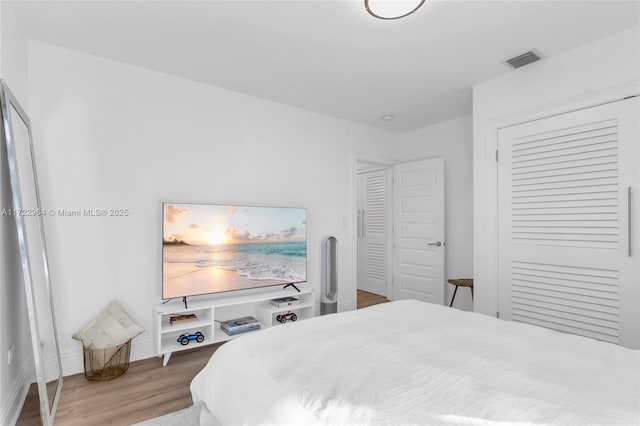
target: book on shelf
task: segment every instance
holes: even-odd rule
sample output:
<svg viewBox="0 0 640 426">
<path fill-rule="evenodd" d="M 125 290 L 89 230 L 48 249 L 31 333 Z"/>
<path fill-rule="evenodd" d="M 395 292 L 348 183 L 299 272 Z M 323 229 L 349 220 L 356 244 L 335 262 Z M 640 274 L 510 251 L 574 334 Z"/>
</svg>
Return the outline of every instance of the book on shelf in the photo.
<svg viewBox="0 0 640 426">
<path fill-rule="evenodd" d="M 270 300 L 271 305 L 278 307 L 284 307 L 291 306 L 299 304 L 299 299 L 298 299 L 294 297 L 287 296 L 289 297 L 285 297 L 273 299 Z"/>
<path fill-rule="evenodd" d="M 170 323 L 173 327 L 174 324 L 178 324 L 190 322 L 197 321 L 197 315 L 195 314 L 184 314 L 182 315 L 174 315 L 170 316 Z"/>
<path fill-rule="evenodd" d="M 259 330 L 261 327 L 259 323 L 253 327 L 249 328 L 238 329 L 228 330 L 223 328 L 222 330 L 227 334 L 227 335 L 232 336 L 257 330 Z"/>
<path fill-rule="evenodd" d="M 225 331 L 251 330 L 260 328 L 260 324 L 255 318 L 251 316 L 239 318 L 221 322 L 221 328 Z"/>
<path fill-rule="evenodd" d="M 249 330 L 256 329 L 260 328 L 260 323 L 253 323 L 255 324 L 251 324 L 245 325 L 232 327 L 224 326 L 219 327 L 224 331 L 230 331 Z"/>
</svg>

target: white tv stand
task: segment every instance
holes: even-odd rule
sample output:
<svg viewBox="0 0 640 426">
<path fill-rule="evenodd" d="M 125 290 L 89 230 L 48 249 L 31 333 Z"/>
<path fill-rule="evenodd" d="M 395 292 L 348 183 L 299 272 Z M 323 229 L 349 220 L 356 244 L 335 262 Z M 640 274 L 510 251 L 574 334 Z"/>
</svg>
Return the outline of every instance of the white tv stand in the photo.
<svg viewBox="0 0 640 426">
<path fill-rule="evenodd" d="M 280 287 L 248 293 L 234 294 L 208 299 L 188 301 L 188 308 L 185 308 L 181 299 L 176 299 L 165 304 L 155 305 L 154 310 L 154 336 L 158 357 L 163 357 L 163 366 L 166 366 L 173 352 L 191 349 L 200 346 L 223 342 L 244 335 L 230 336 L 220 329 L 220 322 L 245 316 L 253 316 L 260 322 L 262 329 L 281 324 L 275 320 L 277 315 L 284 312 L 295 312 L 300 321 L 314 316 L 314 301 L 313 292 L 309 289 L 301 288 L 300 294 L 293 288 L 284 289 Z M 204 334 L 205 339 L 202 343 L 198 343 L 194 340 L 183 346 L 176 340 L 180 335 L 186 333 L 194 333 L 199 331 Z M 279 308 L 270 304 L 269 300 L 287 296 L 292 296 L 299 299 L 299 304 L 292 306 Z M 197 315 L 197 320 L 171 325 L 170 316 L 192 314 Z"/>
</svg>

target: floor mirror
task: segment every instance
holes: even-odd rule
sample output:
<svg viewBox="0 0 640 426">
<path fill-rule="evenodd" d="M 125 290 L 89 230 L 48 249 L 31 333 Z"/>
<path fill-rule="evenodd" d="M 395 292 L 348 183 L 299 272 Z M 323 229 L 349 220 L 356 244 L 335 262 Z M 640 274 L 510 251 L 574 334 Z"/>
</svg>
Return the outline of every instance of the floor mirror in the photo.
<svg viewBox="0 0 640 426">
<path fill-rule="evenodd" d="M 41 206 L 30 122 L 29 118 L 9 89 L 4 81 L 0 80 L 0 96 L 2 127 L 2 141 L 6 151 L 7 164 L 9 171 L 13 205 L 11 210 L 16 224 L 19 251 L 22 269 L 22 278 L 25 290 L 32 345 L 42 424 L 46 426 L 52 425 L 60 396 L 63 381 L 60 354 L 57 334 L 43 220 L 46 215 Z"/>
</svg>

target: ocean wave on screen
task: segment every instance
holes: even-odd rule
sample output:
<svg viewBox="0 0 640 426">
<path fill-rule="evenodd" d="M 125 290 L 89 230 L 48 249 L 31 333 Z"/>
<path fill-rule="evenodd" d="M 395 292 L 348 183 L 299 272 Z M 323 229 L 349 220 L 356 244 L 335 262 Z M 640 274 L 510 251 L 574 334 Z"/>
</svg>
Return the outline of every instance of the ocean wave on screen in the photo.
<svg viewBox="0 0 640 426">
<path fill-rule="evenodd" d="M 274 280 L 297 281 L 301 281 L 306 279 L 304 273 L 296 272 L 293 268 L 286 266 L 280 265 L 256 264 L 252 264 L 243 268 L 235 269 L 239 274 L 252 280 Z"/>
<path fill-rule="evenodd" d="M 163 261 L 167 263 L 187 263 L 199 268 L 207 268 L 212 267 L 236 272 L 241 276 L 258 281 L 280 280 L 294 282 L 306 281 L 306 243 L 272 243 L 270 244 L 242 244 L 216 247 L 210 246 L 189 246 L 164 249 Z"/>
</svg>

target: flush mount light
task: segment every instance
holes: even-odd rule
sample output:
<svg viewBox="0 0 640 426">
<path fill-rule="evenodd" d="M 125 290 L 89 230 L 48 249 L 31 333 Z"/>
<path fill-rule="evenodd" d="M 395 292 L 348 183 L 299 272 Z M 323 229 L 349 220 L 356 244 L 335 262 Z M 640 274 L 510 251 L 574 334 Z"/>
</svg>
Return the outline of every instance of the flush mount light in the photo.
<svg viewBox="0 0 640 426">
<path fill-rule="evenodd" d="M 417 11 L 423 4 L 426 0 L 364 0 L 366 10 L 371 15 L 377 18 L 385 20 L 393 20 L 405 17 Z"/>
<path fill-rule="evenodd" d="M 393 115 L 388 114 L 381 117 L 383 121 L 389 122 L 394 120 L 395 116 Z"/>
</svg>

